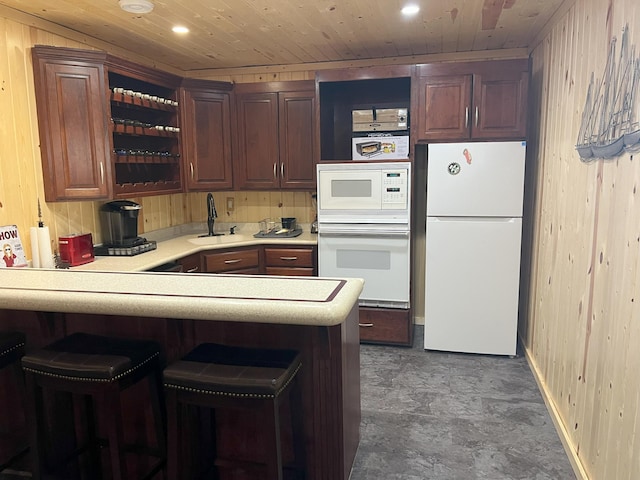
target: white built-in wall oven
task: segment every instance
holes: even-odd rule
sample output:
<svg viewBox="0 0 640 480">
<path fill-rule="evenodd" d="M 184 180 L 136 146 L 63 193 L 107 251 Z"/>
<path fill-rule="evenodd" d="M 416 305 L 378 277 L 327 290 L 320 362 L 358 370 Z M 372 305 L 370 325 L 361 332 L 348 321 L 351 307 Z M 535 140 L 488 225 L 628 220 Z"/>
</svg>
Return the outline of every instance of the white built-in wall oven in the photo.
<svg viewBox="0 0 640 480">
<path fill-rule="evenodd" d="M 317 171 L 318 241 L 318 272 L 321 277 L 363 278 L 365 282 L 360 301 L 361 306 L 408 309 L 410 304 L 410 224 L 411 162 L 360 163 L 344 163 L 318 164 Z"/>
</svg>

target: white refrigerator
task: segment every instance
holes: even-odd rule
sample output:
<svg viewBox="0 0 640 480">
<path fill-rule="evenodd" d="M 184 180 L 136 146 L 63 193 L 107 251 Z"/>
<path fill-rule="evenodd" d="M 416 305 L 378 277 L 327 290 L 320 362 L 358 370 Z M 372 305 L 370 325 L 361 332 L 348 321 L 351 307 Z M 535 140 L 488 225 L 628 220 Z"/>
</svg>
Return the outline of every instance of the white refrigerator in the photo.
<svg viewBox="0 0 640 480">
<path fill-rule="evenodd" d="M 516 352 L 525 157 L 526 142 L 514 142 L 435 144 L 428 145 L 427 171 L 425 303 L 424 349 L 513 356 Z"/>
</svg>

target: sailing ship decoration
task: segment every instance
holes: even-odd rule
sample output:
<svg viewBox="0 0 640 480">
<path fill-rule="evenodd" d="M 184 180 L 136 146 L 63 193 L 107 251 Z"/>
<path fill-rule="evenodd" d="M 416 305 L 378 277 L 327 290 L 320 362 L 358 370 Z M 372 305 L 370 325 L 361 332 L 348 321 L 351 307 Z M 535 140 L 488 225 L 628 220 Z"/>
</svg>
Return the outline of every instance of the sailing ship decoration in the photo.
<svg viewBox="0 0 640 480">
<path fill-rule="evenodd" d="M 617 157 L 626 152 L 640 152 L 640 95 L 638 91 L 640 87 L 640 59 L 636 54 L 635 45 L 629 47 L 629 32 L 627 24 L 623 30 L 620 54 L 616 57 L 616 48 L 617 38 L 613 38 L 610 43 L 607 61 L 603 75 L 597 85 L 592 71 L 585 103 L 576 148 L 582 162 L 587 162 L 597 159 L 609 159 Z"/>
</svg>

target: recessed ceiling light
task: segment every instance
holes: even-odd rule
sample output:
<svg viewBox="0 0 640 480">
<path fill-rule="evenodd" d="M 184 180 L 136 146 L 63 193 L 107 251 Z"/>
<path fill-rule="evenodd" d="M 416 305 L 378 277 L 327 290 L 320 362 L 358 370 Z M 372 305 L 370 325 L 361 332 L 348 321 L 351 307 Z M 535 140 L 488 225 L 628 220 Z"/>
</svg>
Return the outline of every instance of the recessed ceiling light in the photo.
<svg viewBox="0 0 640 480">
<path fill-rule="evenodd" d="M 419 6 L 415 5 L 408 5 L 404 7 L 403 7 L 401 11 L 402 15 L 414 15 L 418 13 L 420 9 Z"/>
<path fill-rule="evenodd" d="M 181 26 L 174 26 L 172 29 L 173 32 L 179 34 L 184 34 L 189 33 L 189 29 L 187 27 Z"/>
<path fill-rule="evenodd" d="M 132 13 L 142 14 L 151 12 L 154 8 L 154 4 L 147 0 L 119 0 L 119 4 L 121 9 L 127 12 Z"/>
</svg>

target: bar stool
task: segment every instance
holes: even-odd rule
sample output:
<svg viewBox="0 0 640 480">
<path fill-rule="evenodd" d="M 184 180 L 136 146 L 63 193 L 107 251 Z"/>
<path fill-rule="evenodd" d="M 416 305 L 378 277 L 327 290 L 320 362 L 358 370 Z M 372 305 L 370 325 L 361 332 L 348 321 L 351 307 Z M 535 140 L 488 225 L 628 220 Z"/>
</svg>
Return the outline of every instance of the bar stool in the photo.
<svg viewBox="0 0 640 480">
<path fill-rule="evenodd" d="M 114 480 L 150 478 L 162 469 L 166 460 L 166 449 L 161 384 L 160 347 L 156 342 L 113 338 L 76 332 L 22 358 L 27 390 L 27 409 L 32 420 L 30 424 L 33 471 L 33 480 L 40 480 L 48 471 L 64 472 L 65 479 L 69 475 L 65 469 L 75 459 L 87 452 L 89 459 L 90 478 L 100 478 L 100 447 L 108 447 L 111 473 Z M 148 383 L 155 430 L 156 446 L 125 445 L 121 401 L 122 391 L 145 379 Z M 75 425 L 72 431 L 72 452 L 66 452 L 65 458 L 56 458 L 52 469 L 48 458 L 61 456 L 59 452 L 51 453 L 51 446 L 62 444 L 68 439 L 64 437 L 64 429 L 50 431 L 49 425 L 65 414 L 59 404 L 54 404 L 53 411 L 48 416 L 46 410 L 52 406 L 44 401 L 44 391 L 73 398 L 80 396 L 83 401 L 73 407 L 84 407 L 86 441 L 78 448 L 79 426 Z M 124 453 L 142 454 L 155 458 L 155 462 L 149 462 L 149 472 L 146 476 L 130 473 Z M 69 423 L 76 424 L 81 417 L 78 413 L 79 408 L 75 408 Z M 101 424 L 106 432 L 106 439 L 100 438 L 98 434 Z"/>
<path fill-rule="evenodd" d="M 168 366 L 162 373 L 167 407 L 169 456 L 167 462 L 168 480 L 183 480 L 196 478 L 184 462 L 183 452 L 192 452 L 196 436 L 207 433 L 215 438 L 215 423 L 216 409 L 240 409 L 257 411 L 260 415 L 261 426 L 264 430 L 264 443 L 266 450 L 266 477 L 270 480 L 283 480 L 283 470 L 281 438 L 280 402 L 289 393 L 294 460 L 298 478 L 305 478 L 305 458 L 303 421 L 300 385 L 296 375 L 302 365 L 299 354 L 292 350 L 253 349 L 205 343 L 198 346 L 180 360 Z M 211 428 L 208 432 L 190 431 L 183 425 L 183 409 L 188 406 L 206 407 L 205 411 L 211 414 Z M 216 474 L 222 468 L 237 467 L 255 469 L 256 463 L 216 456 L 214 462 Z M 200 431 L 206 422 L 200 422 Z"/>
<path fill-rule="evenodd" d="M 24 397 L 24 381 L 19 359 L 25 354 L 25 348 L 26 338 L 24 334 L 20 332 L 0 332 L 0 371 L 10 367 L 16 384 L 16 389 L 18 393 L 22 398 L 20 402 L 22 405 Z M 13 464 L 13 462 L 27 451 L 27 444 L 26 433 L 24 435 L 17 434 L 13 431 L 2 432 L 0 437 L 3 447 L 7 445 L 7 455 L 0 459 L 0 472 Z M 4 411 L 2 416 L 9 416 L 22 415 L 21 412 Z"/>
</svg>

